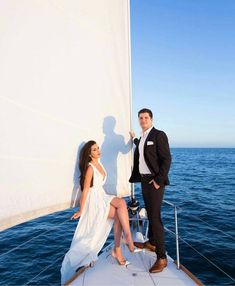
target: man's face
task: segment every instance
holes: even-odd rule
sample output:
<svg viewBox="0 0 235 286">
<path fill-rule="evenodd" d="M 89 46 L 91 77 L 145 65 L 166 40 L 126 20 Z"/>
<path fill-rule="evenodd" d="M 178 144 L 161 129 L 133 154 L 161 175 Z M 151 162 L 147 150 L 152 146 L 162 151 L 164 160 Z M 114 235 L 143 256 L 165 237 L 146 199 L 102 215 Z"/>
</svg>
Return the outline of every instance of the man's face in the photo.
<svg viewBox="0 0 235 286">
<path fill-rule="evenodd" d="M 142 129 L 142 130 L 146 131 L 145 130 L 149 129 L 152 125 L 152 120 L 149 114 L 150 113 L 140 113 L 139 116 L 139 123 Z"/>
</svg>

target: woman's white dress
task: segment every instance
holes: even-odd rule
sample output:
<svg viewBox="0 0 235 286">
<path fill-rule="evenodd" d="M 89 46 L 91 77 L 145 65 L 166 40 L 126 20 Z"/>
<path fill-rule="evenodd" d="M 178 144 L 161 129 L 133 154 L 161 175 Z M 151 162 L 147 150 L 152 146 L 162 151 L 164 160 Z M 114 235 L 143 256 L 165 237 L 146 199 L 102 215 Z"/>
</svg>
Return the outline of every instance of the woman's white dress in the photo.
<svg viewBox="0 0 235 286">
<path fill-rule="evenodd" d="M 105 183 L 107 176 L 105 171 L 105 178 L 92 163 L 88 163 L 93 167 L 93 184 L 88 193 L 83 210 L 73 237 L 69 251 L 65 255 L 61 269 L 61 283 L 63 284 L 67 281 L 74 275 L 77 268 L 81 266 L 88 265 L 93 261 L 97 260 L 99 251 L 101 250 L 112 228 L 114 220 L 108 218 L 111 200 L 116 196 L 106 194 L 103 186 Z M 101 164 L 104 170 L 105 170 L 102 164 Z"/>
</svg>

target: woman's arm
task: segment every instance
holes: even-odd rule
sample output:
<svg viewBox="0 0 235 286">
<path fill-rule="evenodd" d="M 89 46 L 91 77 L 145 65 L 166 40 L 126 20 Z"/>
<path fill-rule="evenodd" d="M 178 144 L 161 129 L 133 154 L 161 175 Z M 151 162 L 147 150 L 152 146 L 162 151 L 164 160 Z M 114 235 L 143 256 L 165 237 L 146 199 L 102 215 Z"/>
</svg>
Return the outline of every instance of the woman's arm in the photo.
<svg viewBox="0 0 235 286">
<path fill-rule="evenodd" d="M 80 210 L 74 213 L 74 214 L 71 218 L 71 219 L 75 219 L 81 216 L 82 213 L 84 208 L 87 196 L 90 189 L 91 182 L 93 175 L 93 170 L 91 166 L 88 166 L 87 172 L 86 173 L 84 182 L 84 186 L 80 200 Z"/>
</svg>

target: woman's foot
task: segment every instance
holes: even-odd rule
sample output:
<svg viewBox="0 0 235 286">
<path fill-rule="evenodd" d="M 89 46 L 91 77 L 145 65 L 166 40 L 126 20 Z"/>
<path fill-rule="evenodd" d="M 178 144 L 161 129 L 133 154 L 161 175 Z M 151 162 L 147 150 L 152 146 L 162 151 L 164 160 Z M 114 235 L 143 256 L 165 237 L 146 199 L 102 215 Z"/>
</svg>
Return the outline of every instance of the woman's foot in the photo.
<svg viewBox="0 0 235 286">
<path fill-rule="evenodd" d="M 121 248 L 120 247 L 116 247 L 112 250 L 111 254 L 113 258 L 115 258 L 120 265 L 126 265 L 127 261 L 125 259 L 122 254 Z"/>
<path fill-rule="evenodd" d="M 130 252 L 134 252 L 135 248 L 134 243 L 132 239 L 131 234 L 130 236 L 126 236 L 125 239 L 125 243 L 128 247 L 130 251 Z"/>
</svg>

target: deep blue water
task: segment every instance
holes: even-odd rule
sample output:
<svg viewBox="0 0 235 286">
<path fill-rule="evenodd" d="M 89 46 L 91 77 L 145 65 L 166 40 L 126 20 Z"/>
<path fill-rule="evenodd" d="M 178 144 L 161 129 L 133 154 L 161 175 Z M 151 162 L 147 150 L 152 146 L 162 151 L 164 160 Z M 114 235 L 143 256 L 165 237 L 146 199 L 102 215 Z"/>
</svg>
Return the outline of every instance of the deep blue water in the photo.
<svg viewBox="0 0 235 286">
<path fill-rule="evenodd" d="M 235 185 L 235 149 L 210 149 L 172 148 L 173 161 L 170 176 L 171 185 L 165 190 L 165 199 L 174 203 L 179 207 L 179 226 L 180 236 L 194 248 L 235 279 L 235 253 L 234 249 L 235 235 L 235 201 L 234 197 Z M 60 285 L 60 267 L 63 256 L 69 247 L 77 222 L 68 220 L 74 210 L 70 209 L 33 220 L 9 229 L 0 233 L 0 285 Z M 232 281 L 214 267 L 184 242 L 180 241 L 180 248 L 181 263 L 197 276 L 205 285 L 235 285 Z M 163 221 L 169 229 L 174 230 L 173 209 L 163 204 Z M 175 239 L 171 234 L 166 233 L 167 252 L 175 259 Z M 33 239 L 13 252 L 1 256 L 6 252 L 29 239 Z M 136 184 L 136 197 L 143 206 L 139 186 Z M 109 241 L 114 237 L 110 234 Z"/>
</svg>

